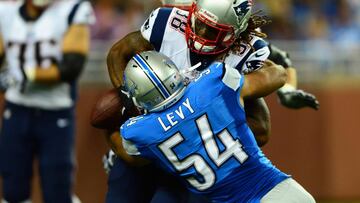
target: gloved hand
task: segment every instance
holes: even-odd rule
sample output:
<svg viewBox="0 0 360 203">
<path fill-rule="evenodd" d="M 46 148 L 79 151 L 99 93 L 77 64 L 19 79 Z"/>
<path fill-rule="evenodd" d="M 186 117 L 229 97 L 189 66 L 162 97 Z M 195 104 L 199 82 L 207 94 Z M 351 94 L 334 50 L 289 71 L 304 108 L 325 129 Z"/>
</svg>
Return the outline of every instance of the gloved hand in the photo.
<svg viewBox="0 0 360 203">
<path fill-rule="evenodd" d="M 296 89 L 293 87 L 289 85 L 284 85 L 284 87 L 280 88 L 277 92 L 277 94 L 281 104 L 286 107 L 294 109 L 299 109 L 305 107 L 309 107 L 314 109 L 317 110 L 319 109 L 319 103 L 315 96 L 302 90 Z"/>
<path fill-rule="evenodd" d="M 1 71 L 0 72 L 0 92 L 5 92 L 7 88 L 16 84 L 16 80 L 9 74 L 8 70 L 3 70 Z"/>
<path fill-rule="evenodd" d="M 104 168 L 106 173 L 109 174 L 114 164 L 114 162 L 116 158 L 116 154 L 111 150 L 109 150 L 103 157 L 102 159 L 103 163 L 103 168 Z"/>
</svg>

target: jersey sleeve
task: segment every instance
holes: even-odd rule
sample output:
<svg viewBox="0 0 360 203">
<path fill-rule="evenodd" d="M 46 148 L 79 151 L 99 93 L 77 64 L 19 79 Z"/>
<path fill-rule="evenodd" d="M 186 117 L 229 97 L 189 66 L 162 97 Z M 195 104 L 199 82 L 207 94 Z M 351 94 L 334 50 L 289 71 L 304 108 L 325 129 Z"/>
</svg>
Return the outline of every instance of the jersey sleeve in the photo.
<svg viewBox="0 0 360 203">
<path fill-rule="evenodd" d="M 156 51 L 159 51 L 163 40 L 168 20 L 173 9 L 169 8 L 158 8 L 152 12 L 148 18 L 141 27 L 141 32 L 142 36 L 154 46 Z"/>
<path fill-rule="evenodd" d="M 252 41 L 252 45 L 253 49 L 247 53 L 247 56 L 246 56 L 240 61 L 236 67 L 236 69 L 241 70 L 241 73 L 246 74 L 255 71 L 263 66 L 266 59 L 268 59 L 269 55 L 270 55 L 270 51 L 268 47 L 268 43 L 262 39 L 258 37 L 254 37 Z"/>
<path fill-rule="evenodd" d="M 124 150 L 128 153 L 126 154 L 133 155 L 140 155 L 140 153 L 137 147 L 133 141 L 131 141 L 131 136 L 128 135 L 128 126 L 132 125 L 130 120 L 127 120 L 120 128 L 120 135 L 122 139 L 122 143 Z"/>
<path fill-rule="evenodd" d="M 141 154 L 140 153 L 138 149 L 134 143 L 130 141 L 123 138 L 122 139 L 122 144 L 124 149 L 127 153 L 128 154 L 133 156 L 137 156 Z"/>
<path fill-rule="evenodd" d="M 236 69 L 227 64 L 226 64 L 224 65 L 223 66 L 223 70 L 222 77 L 221 79 L 224 85 L 235 91 L 240 91 L 244 83 L 244 75 L 243 75 Z"/>
<path fill-rule="evenodd" d="M 69 15 L 68 20 L 69 25 L 76 24 L 85 24 L 87 25 L 94 24 L 96 20 L 92 5 L 91 4 L 90 2 L 86 1 L 80 1 L 74 5 Z"/>
</svg>

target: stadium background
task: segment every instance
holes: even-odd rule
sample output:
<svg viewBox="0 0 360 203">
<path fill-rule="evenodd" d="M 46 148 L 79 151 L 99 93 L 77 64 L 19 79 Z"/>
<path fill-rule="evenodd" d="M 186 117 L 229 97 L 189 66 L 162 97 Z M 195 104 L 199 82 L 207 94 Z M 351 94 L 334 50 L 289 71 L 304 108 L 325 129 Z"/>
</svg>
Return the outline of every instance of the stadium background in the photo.
<svg viewBox="0 0 360 203">
<path fill-rule="evenodd" d="M 290 174 L 314 195 L 319 202 L 360 202 L 360 149 L 357 145 L 360 141 L 360 67 L 360 0 L 254 0 L 257 9 L 262 9 L 274 22 L 263 30 L 269 34 L 269 40 L 283 49 L 288 51 L 298 72 L 299 87 L 315 94 L 319 99 L 321 106 L 319 112 L 308 109 L 296 110 L 290 110 L 280 106 L 274 94 L 266 98 L 271 111 L 272 123 L 272 136 L 264 150 L 276 166 Z M 87 67 L 80 80 L 79 99 L 77 105 L 77 143 L 76 147 L 77 167 L 75 191 L 83 203 L 99 203 L 103 202 L 106 189 L 106 175 L 103 169 L 101 160 L 102 156 L 108 149 L 101 131 L 93 128 L 89 124 L 89 119 L 92 106 L 96 100 L 110 85 L 106 70 L 105 61 L 106 54 L 112 43 L 119 39 L 129 32 L 137 29 L 152 9 L 160 4 L 155 0 L 99 0 L 93 1 L 98 22 L 92 28 L 92 47 Z M 35 203 L 39 202 L 39 184 L 35 174 L 33 198 Z"/>
</svg>

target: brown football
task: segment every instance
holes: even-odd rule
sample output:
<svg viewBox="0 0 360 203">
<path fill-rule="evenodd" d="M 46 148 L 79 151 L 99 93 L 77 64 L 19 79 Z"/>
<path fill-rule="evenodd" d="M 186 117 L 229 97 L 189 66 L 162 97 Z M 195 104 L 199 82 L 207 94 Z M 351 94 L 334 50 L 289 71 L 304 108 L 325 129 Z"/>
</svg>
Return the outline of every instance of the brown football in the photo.
<svg viewBox="0 0 360 203">
<path fill-rule="evenodd" d="M 118 90 L 114 88 L 109 90 L 102 95 L 97 101 L 94 106 L 92 110 L 90 121 L 91 125 L 96 128 L 110 130 L 118 130 L 121 125 L 130 117 L 134 116 L 139 115 L 138 110 L 134 106 L 126 111 L 127 112 L 123 115 L 122 110 L 123 112 L 123 103 L 120 98 L 118 94 Z"/>
</svg>

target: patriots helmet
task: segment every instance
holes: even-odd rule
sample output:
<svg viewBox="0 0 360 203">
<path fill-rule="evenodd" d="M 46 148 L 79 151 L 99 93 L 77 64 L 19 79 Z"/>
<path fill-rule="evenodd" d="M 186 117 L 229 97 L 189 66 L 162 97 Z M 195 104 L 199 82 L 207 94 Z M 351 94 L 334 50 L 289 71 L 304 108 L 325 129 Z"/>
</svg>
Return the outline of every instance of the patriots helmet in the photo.
<svg viewBox="0 0 360 203">
<path fill-rule="evenodd" d="M 198 0 L 193 5 L 189 13 L 187 26 L 186 29 L 186 37 L 189 48 L 193 51 L 200 54 L 215 54 L 222 53 L 230 47 L 242 32 L 246 30 L 251 15 L 252 5 L 252 0 Z"/>
</svg>

